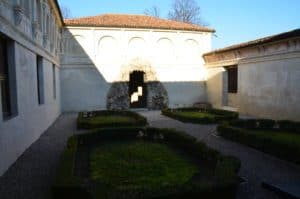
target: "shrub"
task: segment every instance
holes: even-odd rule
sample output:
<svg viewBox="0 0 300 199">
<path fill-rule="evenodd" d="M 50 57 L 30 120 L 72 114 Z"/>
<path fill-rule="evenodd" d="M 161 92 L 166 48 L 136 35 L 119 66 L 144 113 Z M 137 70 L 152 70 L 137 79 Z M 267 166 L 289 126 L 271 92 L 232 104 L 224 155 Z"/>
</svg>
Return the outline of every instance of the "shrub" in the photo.
<svg viewBox="0 0 300 199">
<path fill-rule="evenodd" d="M 127 127 L 134 126 L 144 126 L 148 124 L 146 118 L 142 116 L 137 113 L 129 111 L 115 111 L 108 110 L 104 111 L 95 111 L 87 113 L 81 112 L 78 114 L 77 123 L 77 128 L 80 129 L 93 129 L 97 128 L 114 127 L 124 127 L 129 126 Z M 116 116 L 116 118 L 105 122 L 99 122 L 95 121 L 96 117 L 106 116 L 110 117 L 111 116 Z M 117 118 L 120 117 L 128 118 L 128 121 L 122 121 Z M 84 117 L 85 114 L 90 115 L 92 116 L 90 117 Z"/>
<path fill-rule="evenodd" d="M 283 121 L 278 121 L 279 127 L 280 129 L 290 131 L 297 133 L 300 133 L 300 122 L 296 122 L 285 120 L 281 120 Z"/>
<path fill-rule="evenodd" d="M 276 156 L 283 159 L 291 161 L 297 164 L 300 164 L 300 148 L 299 144 L 300 136 L 293 134 L 289 134 L 286 132 L 281 132 L 277 130 L 270 131 L 270 128 L 267 132 L 261 131 L 256 131 L 228 125 L 222 124 L 217 127 L 219 135 L 228 139 L 244 144 L 262 151 Z M 273 131 L 276 136 L 271 135 Z"/>
<path fill-rule="evenodd" d="M 176 119 L 183 122 L 189 122 L 194 123 L 207 124 L 216 123 L 228 120 L 232 120 L 238 118 L 238 113 L 224 110 L 214 109 L 205 109 L 190 107 L 186 107 L 188 108 L 168 109 L 163 109 L 162 112 L 163 115 Z M 185 112 L 198 112 L 203 113 L 205 114 L 202 116 L 196 117 L 192 115 L 184 115 L 180 114 Z M 207 115 L 205 115 L 206 112 Z"/>
<path fill-rule="evenodd" d="M 236 127 L 249 129 L 256 130 L 268 130 L 285 131 L 293 133 L 299 133 L 300 129 L 300 122 L 295 122 L 286 120 L 278 121 L 273 120 L 269 119 L 237 119 L 229 122 L 229 125 Z"/>
<path fill-rule="evenodd" d="M 115 198 L 165 198 L 179 198 L 197 198 L 201 197 L 208 198 L 218 198 L 222 197 L 229 198 L 234 198 L 236 190 L 239 180 L 236 174 L 240 167 L 240 160 L 230 156 L 225 156 L 214 150 L 209 148 L 204 144 L 198 141 L 193 137 L 181 132 L 176 131 L 169 129 L 143 128 L 112 128 L 110 129 L 100 129 L 94 130 L 89 133 L 75 136 L 70 139 L 66 149 L 61 158 L 61 163 L 57 173 L 57 177 L 52 190 L 53 198 L 70 198 L 70 196 L 77 198 L 108 198 L 108 196 Z M 95 184 L 90 187 L 86 180 L 74 176 L 76 151 L 83 147 L 90 147 L 104 142 L 115 141 L 122 141 L 125 139 L 133 140 L 140 139 L 152 142 L 161 142 L 169 145 L 189 156 L 203 166 L 207 162 L 207 167 L 213 171 L 210 178 L 205 177 L 205 180 L 196 178 L 192 178 L 186 184 L 175 186 L 165 186 L 160 189 L 152 190 L 146 187 L 138 192 L 127 190 L 123 192 L 112 187 L 102 184 Z"/>
<path fill-rule="evenodd" d="M 259 119 L 261 120 L 256 120 L 258 121 L 258 125 L 260 129 L 273 129 L 275 125 L 276 122 L 274 120 L 266 119 Z"/>
</svg>

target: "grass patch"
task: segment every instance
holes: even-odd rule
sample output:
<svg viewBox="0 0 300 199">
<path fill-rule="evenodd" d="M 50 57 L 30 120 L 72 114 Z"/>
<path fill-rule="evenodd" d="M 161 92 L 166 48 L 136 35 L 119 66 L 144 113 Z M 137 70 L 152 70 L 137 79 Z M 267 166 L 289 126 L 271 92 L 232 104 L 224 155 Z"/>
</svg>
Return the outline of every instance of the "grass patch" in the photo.
<svg viewBox="0 0 300 199">
<path fill-rule="evenodd" d="M 77 127 L 80 129 L 92 129 L 99 128 L 116 127 L 137 126 L 143 126 L 147 125 L 147 119 L 142 116 L 134 112 L 128 111 L 95 111 L 91 112 L 82 112 L 78 114 L 77 123 Z"/>
<path fill-rule="evenodd" d="M 52 190 L 53 198 L 57 199 L 64 198 L 81 198 L 138 199 L 143 198 L 154 199 L 204 198 L 234 198 L 239 179 L 236 174 L 240 167 L 240 160 L 230 156 L 225 156 L 201 143 L 194 138 L 184 133 L 168 129 L 144 128 L 139 127 L 135 128 L 131 127 L 123 128 L 97 129 L 85 134 L 73 136 L 69 141 L 68 146 L 63 154 L 55 183 Z"/>
<path fill-rule="evenodd" d="M 195 123 L 206 124 L 217 123 L 223 121 L 230 120 L 238 118 L 238 113 L 233 112 L 224 110 L 215 109 L 211 109 L 191 108 L 181 108 L 177 109 L 166 109 L 162 110 L 162 114 L 164 115 L 183 122 Z"/>
<path fill-rule="evenodd" d="M 216 115 L 214 114 L 209 113 L 205 112 L 195 112 L 189 111 L 185 111 L 183 112 L 178 112 L 175 114 L 179 114 L 177 115 L 184 117 L 199 118 L 207 118 L 214 119 Z"/>
<path fill-rule="evenodd" d="M 98 125 L 102 126 L 103 125 L 115 123 L 117 122 L 121 124 L 134 123 L 135 121 L 135 119 L 127 116 L 96 116 L 92 118 L 87 118 L 87 119 L 91 125 Z"/>
<path fill-rule="evenodd" d="M 239 121 L 234 121 L 227 124 L 223 124 L 218 126 L 218 134 L 226 138 L 246 145 L 278 157 L 282 159 L 290 161 L 300 165 L 300 135 L 298 130 L 292 129 L 288 130 L 285 126 L 281 128 L 280 126 L 276 125 L 277 121 L 265 120 L 237 120 Z"/>
<path fill-rule="evenodd" d="M 195 173 L 197 173 L 198 169 L 197 165 L 189 161 L 185 158 L 181 156 L 165 144 L 138 141 L 134 142 L 105 144 L 94 149 L 91 154 L 91 178 L 94 180 L 117 187 L 121 187 L 123 189 L 138 189 L 142 187 L 147 187 L 151 189 L 156 189 L 163 186 L 175 186 L 181 185 L 189 181 Z"/>
</svg>

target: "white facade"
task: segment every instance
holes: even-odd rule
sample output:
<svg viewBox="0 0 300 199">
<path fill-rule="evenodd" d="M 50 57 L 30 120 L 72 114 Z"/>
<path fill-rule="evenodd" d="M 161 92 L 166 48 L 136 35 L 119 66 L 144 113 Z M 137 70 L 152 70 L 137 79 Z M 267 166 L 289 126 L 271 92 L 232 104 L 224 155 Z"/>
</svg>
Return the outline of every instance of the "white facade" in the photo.
<svg viewBox="0 0 300 199">
<path fill-rule="evenodd" d="M 206 75 L 202 54 L 211 50 L 211 32 L 200 32 L 168 30 L 113 28 L 81 27 L 65 27 L 63 34 L 63 44 L 64 48 L 61 58 L 62 69 L 61 73 L 62 89 L 62 107 L 63 111 L 77 111 L 99 109 L 105 109 L 107 104 L 107 94 L 112 85 L 117 82 L 129 82 L 129 73 L 134 70 L 140 70 L 146 73 L 146 82 L 156 81 L 161 82 L 168 95 L 170 107 L 189 106 L 196 102 L 201 102 L 206 101 L 205 85 Z"/>
<path fill-rule="evenodd" d="M 242 115 L 254 117 L 275 119 L 278 120 L 291 120 L 300 121 L 300 64 L 300 36 L 293 36 L 267 43 L 259 43 L 253 46 L 240 48 L 239 47 L 210 54 L 205 55 L 206 65 L 208 74 L 207 87 L 207 93 L 208 101 L 214 106 L 220 108 L 234 108 Z M 238 77 L 237 81 L 238 85 L 237 93 L 232 94 L 227 92 L 227 76 L 226 67 L 236 65 L 238 69 Z"/>
<path fill-rule="evenodd" d="M 60 81 L 59 46 L 61 23 L 57 17 L 53 1 L 41 1 L 37 0 L 33 1 L 17 1 L 0 0 L 0 36 L 9 43 L 8 57 L 9 61 L 8 65 L 9 69 L 9 86 L 12 112 L 11 116 L 4 118 L 1 97 L 0 101 L 0 176 L 4 173 L 13 162 L 50 126 L 61 113 L 60 102 Z M 37 63 L 37 56 L 40 56 L 42 61 L 42 69 L 43 83 L 40 83 L 40 88 L 43 92 L 43 103 L 39 104 L 38 96 Z M 39 18 L 36 12 L 37 5 L 41 5 L 40 9 Z M 46 20 L 48 16 L 49 20 Z"/>
</svg>

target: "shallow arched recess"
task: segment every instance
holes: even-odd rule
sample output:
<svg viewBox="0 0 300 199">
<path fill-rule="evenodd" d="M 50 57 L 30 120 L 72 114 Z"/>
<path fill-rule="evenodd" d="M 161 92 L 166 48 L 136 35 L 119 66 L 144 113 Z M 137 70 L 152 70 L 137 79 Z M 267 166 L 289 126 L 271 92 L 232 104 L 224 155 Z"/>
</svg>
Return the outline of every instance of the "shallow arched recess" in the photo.
<svg viewBox="0 0 300 199">
<path fill-rule="evenodd" d="M 147 108 L 151 110 L 159 110 L 168 107 L 169 100 L 167 91 L 162 83 L 160 82 L 154 69 L 149 62 L 143 59 L 136 58 L 123 65 L 121 69 L 120 74 L 118 77 L 117 81 L 113 82 L 107 96 L 107 109 L 114 110 L 121 110 L 130 108 L 129 83 L 129 78 L 130 74 L 134 71 L 140 71 L 144 73 L 144 81 L 147 86 Z"/>
<path fill-rule="evenodd" d="M 145 57 L 146 55 L 146 50 L 144 49 L 147 49 L 145 40 L 142 38 L 138 37 L 134 37 L 130 39 L 128 43 L 127 54 L 128 58 L 130 59 L 138 57 Z"/>
<path fill-rule="evenodd" d="M 167 65 L 173 63 L 175 59 L 176 61 L 175 52 L 174 48 L 175 50 L 174 44 L 171 39 L 167 38 L 162 38 L 158 40 L 156 44 L 156 54 L 157 60 L 160 65 Z"/>
<path fill-rule="evenodd" d="M 105 36 L 99 39 L 97 50 L 97 62 L 102 64 L 106 64 L 113 63 L 115 60 L 115 58 L 119 58 L 118 42 L 117 41 L 114 37 L 110 36 Z"/>
</svg>

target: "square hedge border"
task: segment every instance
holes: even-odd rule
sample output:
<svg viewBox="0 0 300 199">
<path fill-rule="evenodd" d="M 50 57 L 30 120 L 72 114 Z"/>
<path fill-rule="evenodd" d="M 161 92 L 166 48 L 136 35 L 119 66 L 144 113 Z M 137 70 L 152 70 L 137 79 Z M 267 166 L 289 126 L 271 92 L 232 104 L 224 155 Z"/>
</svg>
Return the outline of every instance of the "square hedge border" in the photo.
<svg viewBox="0 0 300 199">
<path fill-rule="evenodd" d="M 162 110 L 162 114 L 171 118 L 178 120 L 182 122 L 189 123 L 208 124 L 218 123 L 222 121 L 237 119 L 239 115 L 237 112 L 235 112 L 224 110 L 217 109 L 211 108 L 207 109 L 199 108 L 190 107 L 192 108 L 186 108 L 168 109 L 164 109 Z M 183 112 L 185 111 L 191 111 L 208 113 L 215 114 L 215 117 L 213 118 L 208 117 L 204 117 L 198 118 L 185 116 L 179 115 L 178 116 L 177 112 Z"/>
<path fill-rule="evenodd" d="M 234 198 L 238 184 L 240 183 L 237 173 L 240 167 L 240 160 L 234 157 L 222 155 L 219 152 L 208 147 L 203 143 L 196 140 L 197 139 L 184 133 L 169 129 L 143 128 L 138 128 L 129 127 L 125 128 L 98 129 L 86 134 L 76 135 L 70 138 L 68 142 L 67 147 L 61 156 L 61 161 L 57 172 L 57 176 L 54 184 L 52 188 L 52 199 L 73 198 L 77 199 L 86 198 L 98 198 L 89 192 L 85 186 L 84 180 L 79 177 L 74 175 L 74 166 L 76 154 L 80 147 L 88 146 L 104 142 L 118 140 L 130 140 L 141 139 L 169 144 L 181 150 L 195 158 L 206 161 L 212 165 L 214 165 L 215 170 L 215 174 L 213 177 L 213 182 L 205 184 L 201 182 L 190 181 L 179 187 L 175 187 L 165 188 L 155 192 L 155 194 L 149 192 L 145 192 L 142 198 L 168 199 L 197 198 L 201 197 L 210 198 Z M 108 188 L 104 186 L 99 189 L 105 190 Z M 141 137 L 141 132 L 145 135 Z"/>
<path fill-rule="evenodd" d="M 273 131 L 274 133 L 283 132 L 297 134 L 300 136 L 300 122 L 287 121 L 287 120 L 282 121 L 278 121 L 267 119 L 250 119 L 246 120 L 238 119 L 240 120 L 235 120 L 221 124 L 217 128 L 218 134 L 223 137 L 231 140 L 257 149 L 264 152 L 275 156 L 279 158 L 293 162 L 300 165 L 300 151 L 298 146 L 298 148 L 291 144 L 261 137 L 259 135 L 251 133 L 251 131 L 256 130 L 262 130 Z"/>
<path fill-rule="evenodd" d="M 102 128 L 121 127 L 144 126 L 148 125 L 147 119 L 139 114 L 131 111 L 127 111 L 121 110 L 123 111 L 113 110 L 104 110 L 102 111 L 82 112 L 81 111 L 78 115 L 77 122 L 77 128 L 80 129 L 91 129 Z M 115 116 L 125 116 L 133 118 L 135 120 L 132 122 L 128 122 L 124 123 L 124 122 L 121 123 L 117 121 L 104 124 L 94 124 L 89 122 L 89 119 L 92 117 L 103 116 Z M 86 117 L 83 116 L 86 114 L 91 117 Z"/>
</svg>

